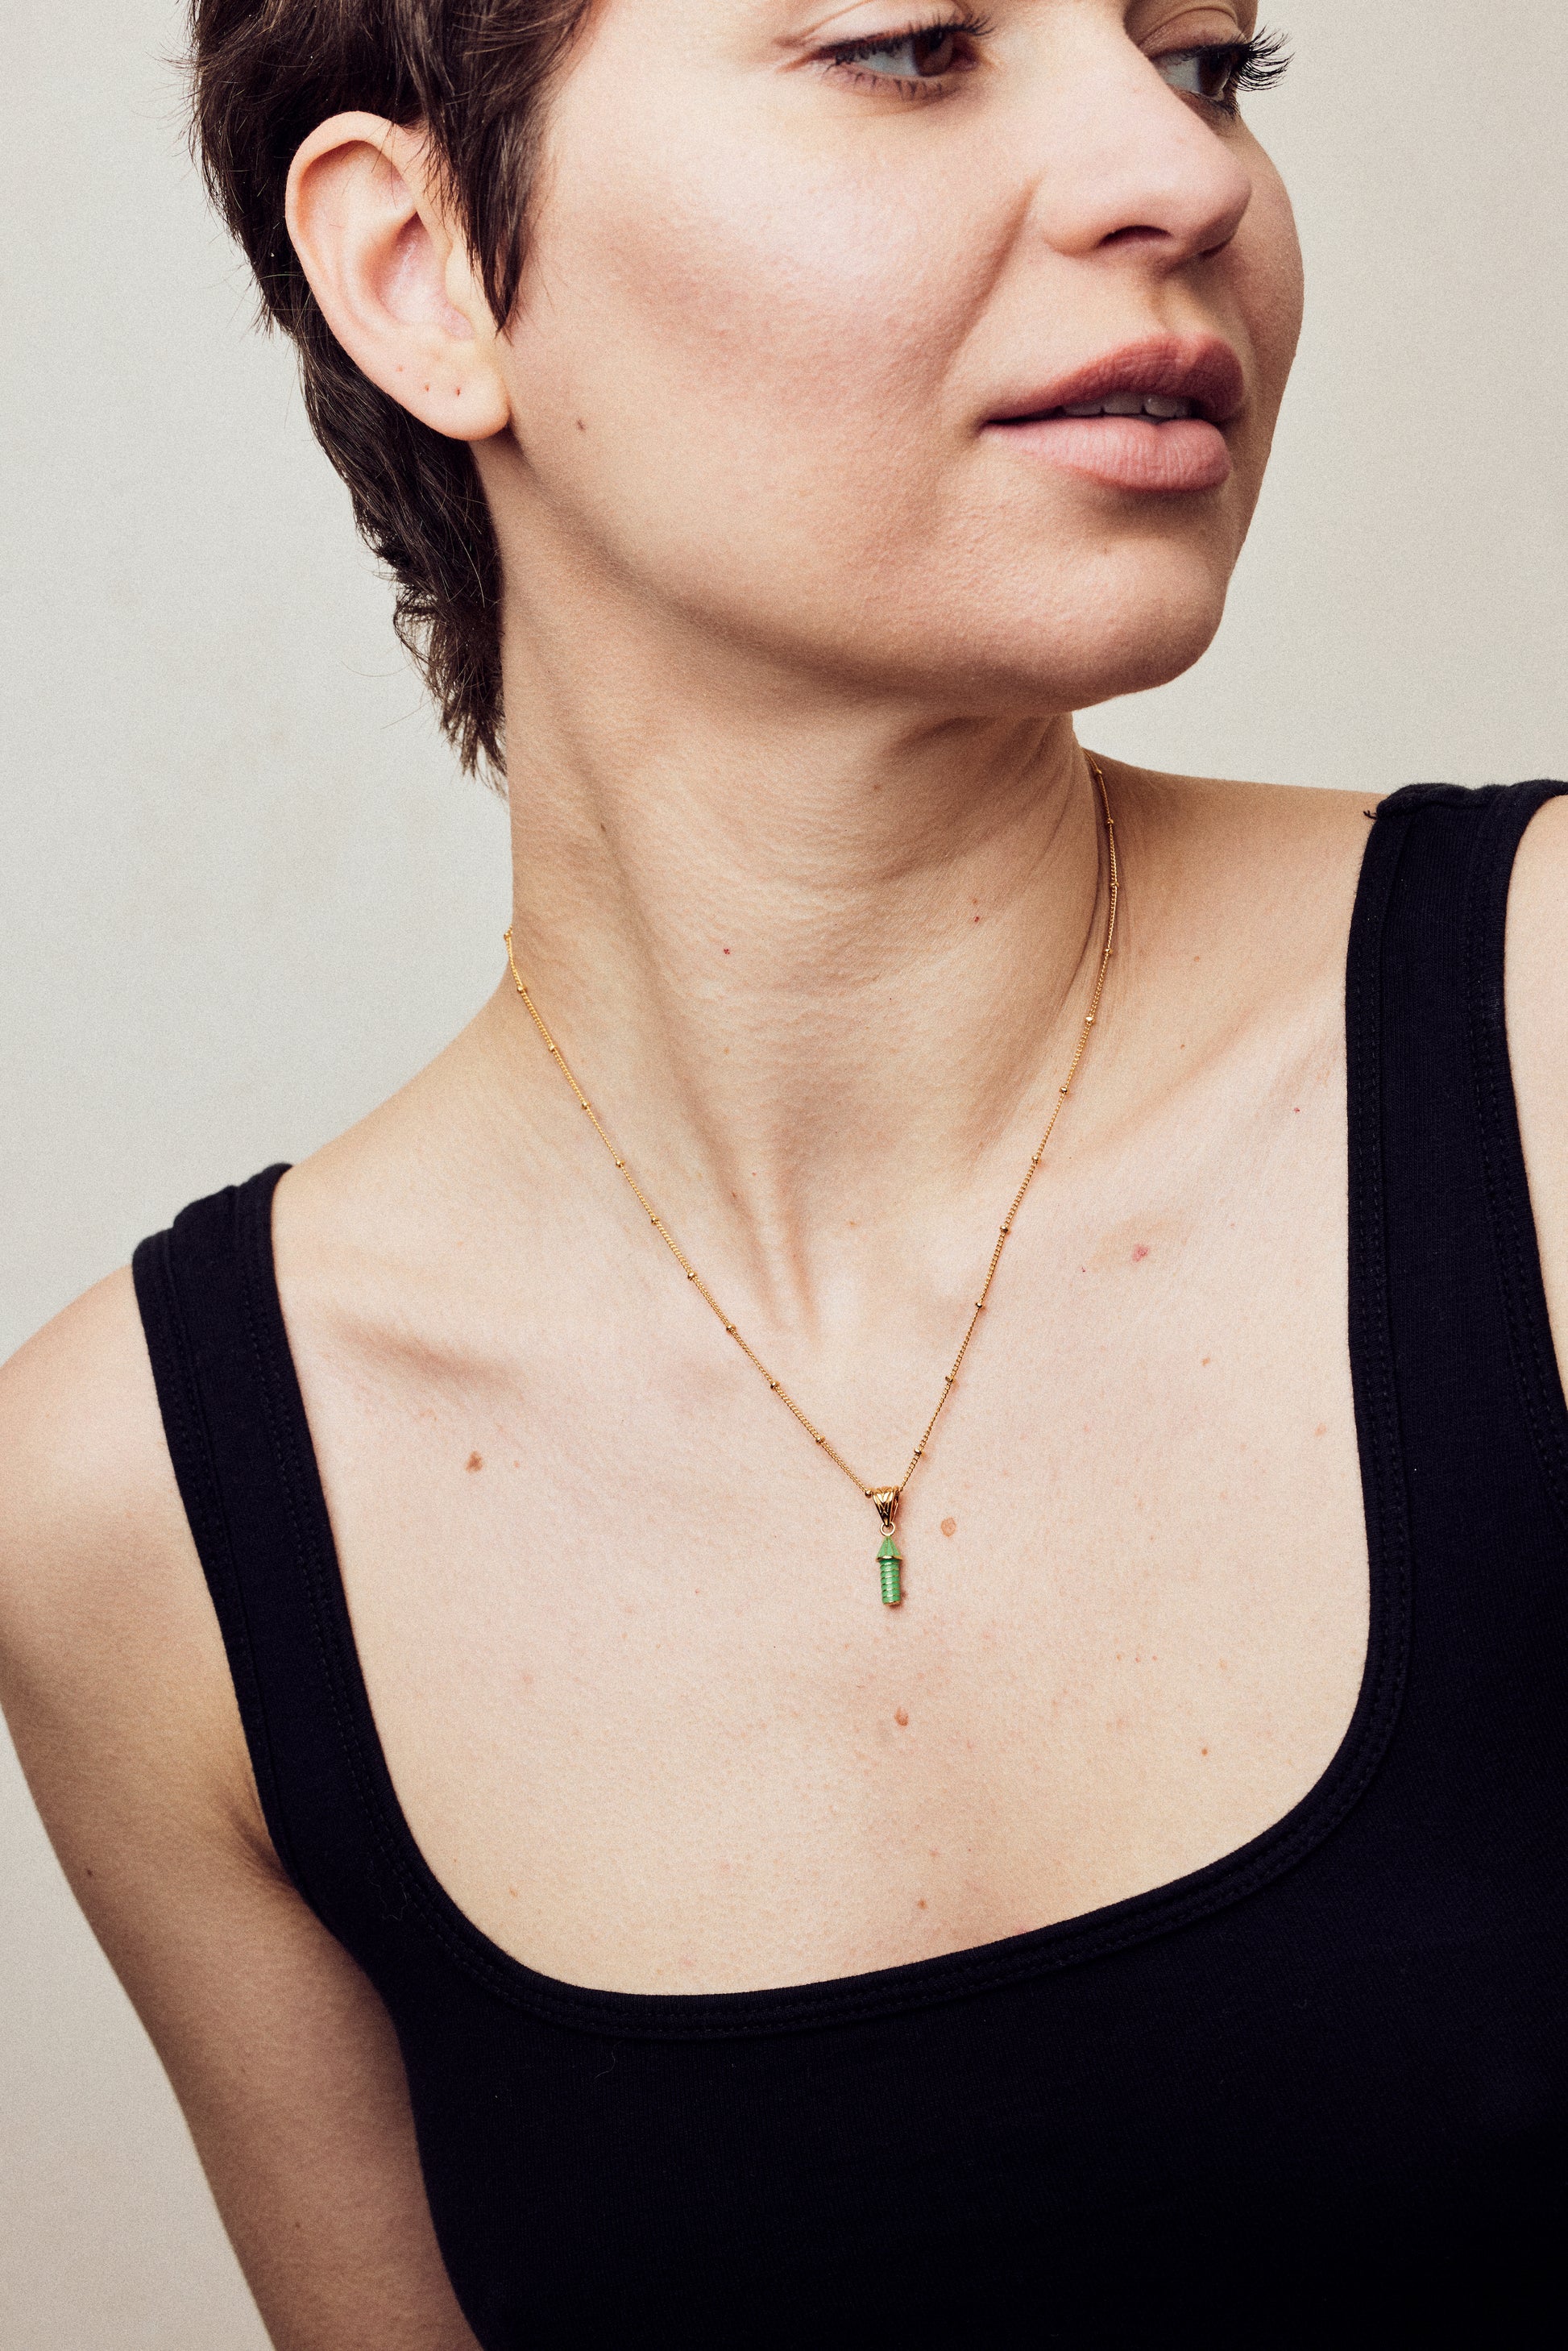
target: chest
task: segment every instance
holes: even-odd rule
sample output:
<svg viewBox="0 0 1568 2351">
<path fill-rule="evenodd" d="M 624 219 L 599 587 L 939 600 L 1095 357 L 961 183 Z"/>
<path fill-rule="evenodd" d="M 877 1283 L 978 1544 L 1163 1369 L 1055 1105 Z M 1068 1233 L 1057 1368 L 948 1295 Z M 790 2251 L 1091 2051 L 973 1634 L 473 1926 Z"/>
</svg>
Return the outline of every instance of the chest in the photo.
<svg viewBox="0 0 1568 2351">
<path fill-rule="evenodd" d="M 446 1367 L 317 1364 L 306 1383 L 361 1659 L 398 1792 L 425 1855 L 459 1906 L 502 1948 L 566 1981 L 630 1991 L 740 1990 L 860 1972 L 977 1945 L 1164 1885 L 1244 1843 L 1290 1809 L 1325 1771 L 1355 1709 L 1366 1650 L 1367 1562 L 1347 1343 L 1343 1083 L 1331 1062 L 1281 1069 L 1245 1131 L 1202 1135 L 1186 1120 L 1121 1162 L 1064 1160 L 1012 1253 L 899 1520 L 905 1604 L 880 1605 L 876 1516 L 655 1259 L 618 1298 L 580 1283 L 541 1303 L 514 1353 Z M 946 1368 L 937 1314 L 929 1325 L 807 1365 L 868 1478 L 896 1478 Z"/>
</svg>

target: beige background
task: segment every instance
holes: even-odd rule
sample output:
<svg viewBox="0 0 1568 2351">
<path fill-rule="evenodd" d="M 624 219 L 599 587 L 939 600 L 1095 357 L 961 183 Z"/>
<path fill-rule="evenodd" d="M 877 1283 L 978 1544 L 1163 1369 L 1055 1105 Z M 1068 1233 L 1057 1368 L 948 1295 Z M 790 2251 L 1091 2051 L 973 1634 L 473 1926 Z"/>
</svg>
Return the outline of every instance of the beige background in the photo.
<svg viewBox="0 0 1568 2351">
<path fill-rule="evenodd" d="M 5 371 L 4 755 L 0 791 L 0 1355 L 191 1197 L 278 1157 L 297 1157 L 385 1093 L 461 1023 L 494 979 L 506 881 L 501 810 L 452 771 L 387 626 L 388 600 L 351 533 L 345 496 L 308 439 L 286 352 L 253 337 L 245 281 L 203 208 L 182 145 L 173 0 L 4 0 L 0 138 Z M 1135 760 L 1303 783 L 1389 788 L 1417 777 L 1479 780 L 1568 769 L 1565 245 L 1568 241 L 1568 5 L 1551 0 L 1281 0 L 1300 51 L 1293 78 L 1253 113 L 1296 193 L 1310 275 L 1309 325 L 1270 484 L 1219 645 L 1189 680 L 1095 717 L 1087 739 Z M 19 2351 L 249 2351 L 263 2340 L 169 2094 L 139 2027 L 69 1901 L 6 1749 L 0 1770 L 0 2342 Z"/>
</svg>

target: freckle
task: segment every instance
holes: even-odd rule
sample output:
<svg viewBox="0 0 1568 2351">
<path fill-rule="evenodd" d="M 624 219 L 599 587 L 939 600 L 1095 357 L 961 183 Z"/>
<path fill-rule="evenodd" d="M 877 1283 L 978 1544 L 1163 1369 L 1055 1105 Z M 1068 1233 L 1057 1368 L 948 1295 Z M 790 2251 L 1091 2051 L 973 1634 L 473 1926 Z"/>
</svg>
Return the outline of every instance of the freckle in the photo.
<svg viewBox="0 0 1568 2351">
<path fill-rule="evenodd" d="M 1293 1114 L 1299 1115 L 1302 1114 L 1300 1106 L 1296 1106 Z"/>
<path fill-rule="evenodd" d="M 519 1889 L 514 1884 L 508 1888 L 509 1896 L 513 1898 L 518 1898 L 519 1895 Z"/>
<path fill-rule="evenodd" d="M 909 1714 L 907 1708 L 899 1708 L 895 1714 L 895 1721 L 900 1727 L 907 1727 L 909 1722 Z"/>
<path fill-rule="evenodd" d="M 1205 1747 L 1200 1750 L 1201 1756 L 1208 1757 L 1210 1750 Z"/>
<path fill-rule="evenodd" d="M 1314 1432 L 1315 1437 L 1321 1437 L 1326 1435 L 1327 1431 L 1326 1424 L 1319 1424 Z"/>
<path fill-rule="evenodd" d="M 1201 1361 L 1201 1367 L 1207 1367 L 1211 1364 L 1212 1358 L 1206 1355 Z"/>
<path fill-rule="evenodd" d="M 977 914 L 973 918 L 976 925 L 980 924 L 981 917 Z"/>
<path fill-rule="evenodd" d="M 956 1533 L 956 1520 L 949 1516 L 940 1522 L 940 1531 L 943 1536 L 950 1538 Z"/>
<path fill-rule="evenodd" d="M 919 1897 L 917 1902 L 917 1907 L 920 1910 L 924 1911 L 928 1907 L 927 1900 L 923 1897 Z"/>
<path fill-rule="evenodd" d="M 724 946 L 722 951 L 724 955 L 728 956 L 732 952 L 729 946 Z"/>
<path fill-rule="evenodd" d="M 1150 1255 L 1150 1249 L 1148 1245 L 1139 1244 L 1135 1247 L 1132 1255 L 1133 1262 L 1141 1262 Z"/>
<path fill-rule="evenodd" d="M 576 420 L 576 429 L 580 432 L 587 432 L 585 421 L 580 418 Z"/>
<path fill-rule="evenodd" d="M 476 1451 L 471 1454 L 465 1465 L 468 1472 L 475 1472 L 481 1470 L 483 1466 L 483 1457 Z"/>
</svg>

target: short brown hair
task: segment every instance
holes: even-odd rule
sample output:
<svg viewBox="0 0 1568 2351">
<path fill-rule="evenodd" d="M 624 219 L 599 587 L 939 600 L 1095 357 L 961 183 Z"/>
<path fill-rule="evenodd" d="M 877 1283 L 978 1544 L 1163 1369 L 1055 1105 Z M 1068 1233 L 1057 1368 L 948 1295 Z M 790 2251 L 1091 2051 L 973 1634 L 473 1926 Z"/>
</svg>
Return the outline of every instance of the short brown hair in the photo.
<svg viewBox="0 0 1568 2351">
<path fill-rule="evenodd" d="M 432 162 L 473 253 L 493 315 L 504 324 L 518 295 L 542 97 L 592 0 L 191 0 L 193 143 L 210 193 L 254 269 L 267 321 L 281 327 L 298 347 L 306 407 L 314 431 L 349 490 L 358 529 L 397 582 L 396 630 L 421 672 L 464 767 L 504 771 L 501 690 L 501 573 L 497 544 L 469 448 L 428 428 L 367 380 L 341 349 L 318 309 L 286 233 L 284 201 L 292 157 L 313 129 L 337 112 L 361 109 L 428 131 Z"/>
</svg>

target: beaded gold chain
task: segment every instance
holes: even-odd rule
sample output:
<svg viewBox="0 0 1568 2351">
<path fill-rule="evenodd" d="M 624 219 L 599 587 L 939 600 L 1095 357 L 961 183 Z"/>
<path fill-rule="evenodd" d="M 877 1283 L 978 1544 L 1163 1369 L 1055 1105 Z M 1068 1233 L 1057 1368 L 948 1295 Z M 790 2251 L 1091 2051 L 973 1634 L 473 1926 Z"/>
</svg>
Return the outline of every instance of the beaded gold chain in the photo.
<svg viewBox="0 0 1568 2351">
<path fill-rule="evenodd" d="M 895 1535 L 895 1522 L 905 1489 L 919 1465 L 969 1350 L 1018 1213 L 1037 1172 L 1085 1055 L 1099 1010 L 1115 943 L 1120 887 L 1115 831 L 1104 774 L 1098 763 L 1085 754 L 1098 788 L 1107 845 L 1108 902 L 1104 941 L 1089 1003 L 1064 1082 L 1059 1087 L 1047 1125 L 1000 1228 L 981 1289 L 940 1397 L 899 1482 L 891 1486 L 868 1485 L 807 1415 L 749 1343 L 684 1253 L 607 1132 L 535 1006 L 517 966 L 511 928 L 504 934 L 510 969 L 517 991 L 550 1055 L 641 1208 L 693 1288 L 753 1365 L 826 1458 L 853 1482 L 877 1510 L 884 1534 L 877 1556 L 883 1604 L 892 1608 L 901 1604 L 903 1557 Z"/>
</svg>

